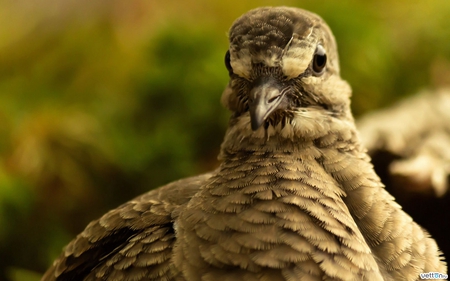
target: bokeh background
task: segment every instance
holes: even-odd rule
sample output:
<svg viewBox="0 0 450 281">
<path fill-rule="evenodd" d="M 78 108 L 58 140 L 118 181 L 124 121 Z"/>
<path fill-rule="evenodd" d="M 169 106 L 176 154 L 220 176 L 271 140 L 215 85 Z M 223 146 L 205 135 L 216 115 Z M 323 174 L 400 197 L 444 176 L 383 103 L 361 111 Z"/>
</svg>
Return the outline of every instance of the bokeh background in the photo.
<svg viewBox="0 0 450 281">
<path fill-rule="evenodd" d="M 227 124 L 228 114 L 218 101 L 229 77 L 222 61 L 227 48 L 226 33 L 233 20 L 249 9 L 266 5 L 284 5 L 302 7 L 318 13 L 329 23 L 337 38 L 341 60 L 342 76 L 350 82 L 354 91 L 352 106 L 356 116 L 390 104 L 423 88 L 433 89 L 450 84 L 450 1 L 444 0 L 289 1 L 133 0 L 64 0 L 0 0 L 0 281 L 37 280 L 65 245 L 91 221 L 110 209 L 135 196 L 170 181 L 209 170 L 217 166 L 216 156 Z"/>
</svg>

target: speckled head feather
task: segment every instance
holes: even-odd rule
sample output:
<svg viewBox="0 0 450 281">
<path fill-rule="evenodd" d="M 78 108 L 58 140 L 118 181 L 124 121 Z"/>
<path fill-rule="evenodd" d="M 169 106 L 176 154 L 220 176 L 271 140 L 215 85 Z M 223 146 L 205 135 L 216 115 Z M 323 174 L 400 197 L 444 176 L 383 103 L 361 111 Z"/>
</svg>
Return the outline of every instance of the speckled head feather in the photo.
<svg viewBox="0 0 450 281">
<path fill-rule="evenodd" d="M 231 62 L 234 72 L 242 77 L 250 77 L 253 64 L 261 63 L 271 67 L 279 66 L 283 69 L 286 76 L 293 78 L 301 74 L 306 68 L 318 43 L 322 44 L 329 52 L 329 61 L 328 66 L 329 70 L 339 75 L 339 67 L 335 39 L 326 23 L 318 15 L 298 8 L 282 7 L 265 7 L 252 10 L 242 16 L 235 21 L 230 29 L 229 35 L 230 45 Z"/>
</svg>

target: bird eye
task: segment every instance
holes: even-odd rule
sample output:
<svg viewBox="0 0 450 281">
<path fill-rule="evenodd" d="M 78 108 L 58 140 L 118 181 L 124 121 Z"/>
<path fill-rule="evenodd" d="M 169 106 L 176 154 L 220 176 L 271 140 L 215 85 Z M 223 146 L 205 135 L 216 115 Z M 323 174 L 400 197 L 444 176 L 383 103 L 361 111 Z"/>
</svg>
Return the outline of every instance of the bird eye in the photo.
<svg viewBox="0 0 450 281">
<path fill-rule="evenodd" d="M 230 60 L 231 62 L 230 54 L 229 50 L 228 50 L 225 55 L 225 65 L 229 72 L 229 75 L 233 74 L 233 71 Z"/>
<path fill-rule="evenodd" d="M 312 67 L 313 72 L 317 75 L 321 75 L 323 72 L 325 68 L 327 61 L 327 57 L 325 51 L 325 49 L 320 45 L 319 44 L 316 48 L 315 53 L 313 58 Z"/>
</svg>

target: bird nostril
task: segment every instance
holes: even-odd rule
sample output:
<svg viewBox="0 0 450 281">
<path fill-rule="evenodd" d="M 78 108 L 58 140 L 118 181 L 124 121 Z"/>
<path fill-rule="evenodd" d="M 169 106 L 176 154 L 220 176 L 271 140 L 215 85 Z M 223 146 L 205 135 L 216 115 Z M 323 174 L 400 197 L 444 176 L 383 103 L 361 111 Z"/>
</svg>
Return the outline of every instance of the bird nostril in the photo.
<svg viewBox="0 0 450 281">
<path fill-rule="evenodd" d="M 281 95 L 278 95 L 268 100 L 268 103 L 271 103 L 278 99 L 280 96 Z"/>
</svg>

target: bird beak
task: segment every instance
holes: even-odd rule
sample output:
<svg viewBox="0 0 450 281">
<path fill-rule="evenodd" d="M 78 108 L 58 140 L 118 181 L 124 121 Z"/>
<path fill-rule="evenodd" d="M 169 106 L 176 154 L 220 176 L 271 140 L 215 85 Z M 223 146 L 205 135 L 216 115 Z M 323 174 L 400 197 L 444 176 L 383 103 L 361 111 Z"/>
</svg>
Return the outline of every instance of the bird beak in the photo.
<svg viewBox="0 0 450 281">
<path fill-rule="evenodd" d="M 279 87 L 273 78 L 267 77 L 262 77 L 256 82 L 256 86 L 250 91 L 249 108 L 251 120 L 251 127 L 253 131 L 256 131 L 264 122 L 270 114 L 278 108 L 283 98 L 284 94 L 280 91 Z"/>
</svg>

